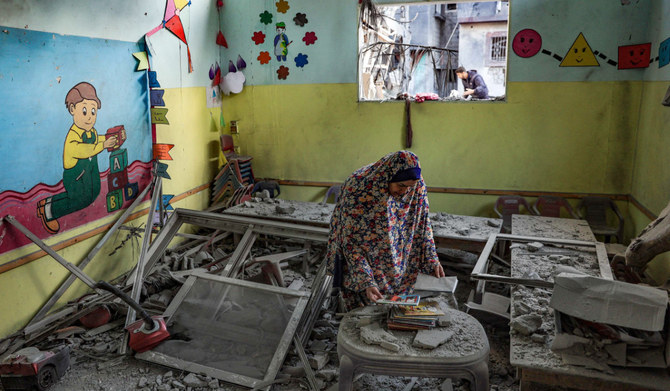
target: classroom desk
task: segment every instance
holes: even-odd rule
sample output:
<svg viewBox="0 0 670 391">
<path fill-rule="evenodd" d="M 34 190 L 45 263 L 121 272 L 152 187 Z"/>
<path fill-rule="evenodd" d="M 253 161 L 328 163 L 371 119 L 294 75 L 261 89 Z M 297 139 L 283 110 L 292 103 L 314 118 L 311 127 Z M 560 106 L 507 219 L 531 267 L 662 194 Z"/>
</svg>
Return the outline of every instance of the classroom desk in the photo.
<svg viewBox="0 0 670 391">
<path fill-rule="evenodd" d="M 447 248 L 455 248 L 466 251 L 481 252 L 490 234 L 499 232 L 502 223 L 502 219 L 456 215 L 440 212 L 430 214 L 436 246 Z M 325 204 L 314 202 L 287 200 L 269 200 L 265 201 L 243 203 L 224 210 L 222 213 L 251 217 L 261 217 L 280 221 L 328 227 L 335 204 Z M 277 207 L 286 212 L 294 210 L 290 213 L 281 213 Z"/>
<path fill-rule="evenodd" d="M 547 336 L 545 341 L 538 341 L 539 337 L 524 336 L 518 333 L 510 333 L 510 363 L 520 371 L 520 391 L 563 389 L 567 387 L 583 390 L 631 391 L 654 390 L 670 390 L 670 375 L 664 370 L 641 368 L 612 367 L 614 375 L 595 370 L 565 364 L 559 355 L 549 349 L 555 334 L 554 317 L 549 304 L 552 292 L 548 289 L 511 286 L 512 321 L 529 307 L 542 316 L 542 333 Z M 552 247 L 544 249 L 544 257 L 540 251 L 532 253 L 522 247 L 511 249 L 511 277 L 521 278 L 530 271 L 537 272 L 543 278 L 552 278 L 547 275 L 556 265 L 557 261 L 551 261 L 546 254 L 560 252 L 565 255 L 573 255 L 574 262 L 571 266 L 590 275 L 600 276 L 597 258 L 593 251 L 583 251 Z M 512 220 L 512 235 L 591 241 L 595 241 L 595 237 L 584 220 L 567 219 L 520 215 L 513 215 Z"/>
</svg>

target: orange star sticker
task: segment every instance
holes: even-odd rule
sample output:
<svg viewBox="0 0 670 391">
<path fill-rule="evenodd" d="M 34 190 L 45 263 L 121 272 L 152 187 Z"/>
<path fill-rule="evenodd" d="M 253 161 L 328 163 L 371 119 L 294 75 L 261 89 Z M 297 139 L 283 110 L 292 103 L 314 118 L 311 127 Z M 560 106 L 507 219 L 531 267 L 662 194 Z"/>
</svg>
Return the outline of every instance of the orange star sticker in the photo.
<svg viewBox="0 0 670 391">
<path fill-rule="evenodd" d="M 283 0 L 280 0 L 276 3 L 275 3 L 277 10 L 277 12 L 282 13 L 286 13 L 290 7 L 287 1 Z"/>
</svg>

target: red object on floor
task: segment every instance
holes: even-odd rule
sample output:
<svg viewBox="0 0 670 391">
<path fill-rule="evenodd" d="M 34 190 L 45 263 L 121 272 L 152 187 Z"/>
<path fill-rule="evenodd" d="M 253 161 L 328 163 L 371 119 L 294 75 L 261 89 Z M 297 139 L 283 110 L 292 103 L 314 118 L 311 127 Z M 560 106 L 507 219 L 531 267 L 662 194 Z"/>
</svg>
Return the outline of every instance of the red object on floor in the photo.
<svg viewBox="0 0 670 391">
<path fill-rule="evenodd" d="M 150 331 L 146 327 L 145 321 L 141 319 L 127 326 L 126 329 L 129 333 L 129 339 L 128 346 L 134 351 L 140 353 L 151 349 L 170 336 L 170 335 L 166 327 L 165 319 L 161 316 L 153 316 L 154 322 L 154 326 Z"/>
<path fill-rule="evenodd" d="M 108 323 L 111 319 L 111 313 L 107 306 L 103 305 L 99 306 L 92 312 L 79 318 L 80 323 L 85 327 L 90 328 L 95 328 L 103 325 Z"/>
</svg>

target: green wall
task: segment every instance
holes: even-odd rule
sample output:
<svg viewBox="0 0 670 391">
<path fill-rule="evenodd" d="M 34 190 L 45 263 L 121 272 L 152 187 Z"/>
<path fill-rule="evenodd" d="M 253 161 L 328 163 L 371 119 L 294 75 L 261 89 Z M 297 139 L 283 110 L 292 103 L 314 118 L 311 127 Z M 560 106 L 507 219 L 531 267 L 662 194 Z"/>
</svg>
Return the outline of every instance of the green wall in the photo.
<svg viewBox="0 0 670 391">
<path fill-rule="evenodd" d="M 627 193 L 631 182 L 635 135 L 642 82 L 595 82 L 587 83 L 509 82 L 507 103 L 415 103 L 410 107 L 414 137 L 412 149 L 421 159 L 424 177 L 428 186 L 483 189 L 527 190 L 560 192 Z M 356 84 L 320 84 L 283 86 L 249 86 L 239 95 L 223 98 L 224 117 L 239 120 L 239 141 L 243 153 L 254 156 L 255 176 L 304 181 L 341 181 L 356 168 L 376 160 L 388 152 L 404 148 L 404 103 L 356 103 Z M 434 209 L 457 213 L 475 213 L 481 208 L 471 204 L 469 208 L 431 202 Z"/>
</svg>

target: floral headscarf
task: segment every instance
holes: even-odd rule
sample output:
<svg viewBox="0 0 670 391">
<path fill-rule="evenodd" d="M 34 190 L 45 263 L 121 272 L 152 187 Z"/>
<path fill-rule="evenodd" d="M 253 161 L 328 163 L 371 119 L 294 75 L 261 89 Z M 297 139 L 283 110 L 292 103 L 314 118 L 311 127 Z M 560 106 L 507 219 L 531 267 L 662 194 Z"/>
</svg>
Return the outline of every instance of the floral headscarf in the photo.
<svg viewBox="0 0 670 391">
<path fill-rule="evenodd" d="M 336 276 L 336 257 L 343 259 L 343 278 L 342 285 L 345 290 L 359 292 L 376 285 L 382 294 L 402 294 L 410 292 L 419 272 L 430 274 L 438 262 L 429 215 L 427 193 L 424 181 L 420 178 L 414 188 L 399 200 L 388 192 L 389 181 L 397 172 L 420 166 L 416 155 L 408 151 L 399 151 L 390 154 L 374 163 L 356 170 L 345 182 L 331 219 L 327 258 L 327 270 Z"/>
</svg>

